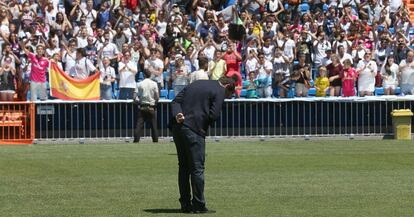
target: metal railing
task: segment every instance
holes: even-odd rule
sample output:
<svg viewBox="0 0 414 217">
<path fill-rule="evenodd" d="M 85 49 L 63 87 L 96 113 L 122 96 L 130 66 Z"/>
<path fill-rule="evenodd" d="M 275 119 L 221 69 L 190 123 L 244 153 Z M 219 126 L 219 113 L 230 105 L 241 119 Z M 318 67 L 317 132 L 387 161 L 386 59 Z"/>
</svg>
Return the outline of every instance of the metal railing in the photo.
<svg viewBox="0 0 414 217">
<path fill-rule="evenodd" d="M 220 117 L 208 132 L 210 137 L 254 137 L 267 136 L 274 137 L 319 136 L 373 135 L 375 136 L 392 134 L 392 121 L 390 113 L 395 109 L 413 109 L 414 97 L 369 97 L 367 98 L 314 98 L 245 100 L 226 100 Z M 125 138 L 132 138 L 137 118 L 137 105 L 130 101 L 46 101 L 36 103 L 36 139 L 44 140 L 55 139 L 91 139 L 100 138 L 104 139 Z M 162 100 L 158 105 L 157 112 L 159 135 L 166 138 L 171 136 L 168 126 L 170 115 L 169 100 Z M 145 126 L 144 137 L 150 136 L 150 130 Z"/>
</svg>

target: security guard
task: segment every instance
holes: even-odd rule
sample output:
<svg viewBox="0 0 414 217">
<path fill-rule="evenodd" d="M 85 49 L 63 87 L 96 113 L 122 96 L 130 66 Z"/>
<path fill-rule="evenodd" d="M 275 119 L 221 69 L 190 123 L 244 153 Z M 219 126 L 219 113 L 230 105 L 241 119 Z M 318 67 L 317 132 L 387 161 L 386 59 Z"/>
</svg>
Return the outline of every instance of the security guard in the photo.
<svg viewBox="0 0 414 217">
<path fill-rule="evenodd" d="M 151 74 L 148 70 L 144 70 L 144 75 L 145 79 L 137 85 L 138 92 L 137 96 L 139 101 L 139 114 L 134 135 L 134 143 L 138 143 L 142 134 L 144 125 L 144 121 L 151 122 L 151 134 L 153 142 L 158 142 L 157 119 L 156 117 L 157 113 L 156 109 L 156 105 L 159 99 L 158 87 L 157 83 L 150 79 Z"/>
</svg>

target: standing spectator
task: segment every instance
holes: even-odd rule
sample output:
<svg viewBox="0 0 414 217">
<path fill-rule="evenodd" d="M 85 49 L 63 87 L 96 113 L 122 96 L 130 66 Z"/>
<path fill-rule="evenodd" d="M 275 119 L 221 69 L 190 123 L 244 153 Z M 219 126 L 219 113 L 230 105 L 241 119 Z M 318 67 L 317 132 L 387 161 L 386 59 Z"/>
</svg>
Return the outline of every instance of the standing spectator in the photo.
<svg viewBox="0 0 414 217">
<path fill-rule="evenodd" d="M 157 116 L 156 106 L 158 102 L 159 98 L 159 94 L 158 87 L 157 83 L 150 78 L 152 73 L 145 69 L 144 74 L 145 79 L 137 84 L 137 88 L 138 90 L 137 95 L 139 102 L 139 113 L 137 122 L 134 134 L 134 143 L 138 143 L 142 135 L 144 126 L 144 122 L 149 122 L 151 125 L 151 130 L 152 142 L 157 143 L 158 141 Z"/>
<path fill-rule="evenodd" d="M 163 83 L 163 72 L 164 66 L 163 62 L 160 58 L 160 53 L 158 49 L 156 48 L 151 48 L 150 53 L 151 51 L 150 58 L 145 60 L 144 66 L 144 70 L 148 70 L 151 74 L 151 79 L 158 83 L 158 87 L 159 89 L 163 88 L 164 84 Z"/>
<path fill-rule="evenodd" d="M 343 72 L 343 67 L 337 55 L 333 54 L 331 57 L 332 63 L 330 64 L 326 67 L 328 71 L 328 75 L 330 83 L 330 96 L 340 96 L 340 92 L 342 84 L 341 81 L 341 76 Z"/>
<path fill-rule="evenodd" d="M 352 55 L 346 52 L 345 53 L 345 49 L 344 46 L 340 45 L 338 47 L 338 57 L 340 60 L 340 62 L 343 66 L 344 61 L 347 59 L 349 59 L 353 65 L 353 60 Z"/>
<path fill-rule="evenodd" d="M 107 57 L 105 57 L 102 62 L 100 66 L 100 73 L 101 71 L 100 78 L 100 86 L 101 92 L 100 90 L 101 96 L 101 100 L 108 100 L 112 99 L 112 95 L 113 95 L 111 86 L 114 81 L 115 81 L 115 77 L 116 77 L 114 68 L 110 66 L 110 59 Z"/>
<path fill-rule="evenodd" d="M 72 74 L 75 79 L 84 79 L 88 78 L 91 73 L 95 73 L 99 72 L 95 66 L 90 60 L 86 58 L 86 54 L 84 49 L 79 47 L 76 51 L 76 57 L 75 66 L 68 70 L 71 76 Z"/>
<path fill-rule="evenodd" d="M 6 57 L 2 64 L 0 68 L 0 101 L 14 101 L 15 88 L 16 78 L 16 70 L 12 62 L 12 58 L 10 57 Z"/>
<path fill-rule="evenodd" d="M 364 56 L 364 59 L 359 61 L 358 65 L 357 66 L 357 73 L 359 74 L 358 83 L 358 87 L 359 95 L 362 97 L 367 95 L 369 96 L 373 95 L 373 93 L 375 89 L 375 77 L 377 73 L 377 65 L 375 61 L 371 60 L 371 52 L 367 51 Z"/>
<path fill-rule="evenodd" d="M 322 65 L 322 60 L 325 56 L 326 58 L 326 50 L 329 50 L 333 48 L 331 48 L 331 44 L 327 39 L 325 33 L 326 32 L 318 32 L 317 37 L 317 39 L 313 42 L 314 54 L 314 66 L 317 68 Z"/>
<path fill-rule="evenodd" d="M 239 79 L 237 83 L 236 93 L 236 97 L 239 98 L 240 96 L 240 92 L 242 85 L 242 79 L 240 71 L 239 64 L 242 59 L 242 58 L 236 49 L 235 44 L 231 42 L 228 47 L 226 52 L 223 58 L 226 62 L 226 66 L 227 70 L 225 76 L 229 77 L 233 77 L 233 75 L 236 75 Z"/>
<path fill-rule="evenodd" d="M 358 76 L 357 72 L 355 70 L 352 66 L 351 60 L 347 59 L 344 62 L 344 69 L 342 79 L 342 96 L 347 97 L 355 96 L 355 82 Z"/>
<path fill-rule="evenodd" d="M 390 53 L 386 59 L 385 62 L 381 68 L 381 74 L 383 81 L 384 95 L 394 95 L 395 93 L 395 89 L 398 85 L 398 81 L 397 77 L 399 69 L 398 65 L 394 63 L 394 57 L 392 53 Z"/>
<path fill-rule="evenodd" d="M 73 76 L 75 76 L 70 74 L 70 70 L 76 65 L 76 40 L 72 39 L 69 43 L 69 47 L 64 46 L 65 50 L 63 53 L 62 58 L 62 62 L 64 63 L 64 67 L 66 74 Z"/>
<path fill-rule="evenodd" d="M 316 89 L 316 96 L 319 97 L 325 97 L 326 95 L 326 93 L 329 88 L 330 84 L 329 79 L 327 76 L 327 71 L 326 67 L 322 66 L 320 66 L 318 70 L 319 71 L 319 75 L 316 79 L 314 85 Z"/>
<path fill-rule="evenodd" d="M 256 76 L 254 72 L 251 72 L 250 71 L 248 80 L 247 80 L 243 82 L 243 86 L 245 87 L 246 91 L 246 98 L 257 98 L 257 83 Z"/>
<path fill-rule="evenodd" d="M 190 79 L 190 83 L 192 83 L 197 80 L 209 80 L 208 74 L 207 69 L 208 71 L 208 59 L 205 57 L 199 57 L 199 70 L 196 71 L 192 73 Z"/>
<path fill-rule="evenodd" d="M 226 63 L 222 58 L 222 53 L 220 50 L 216 50 L 214 56 L 214 60 L 209 62 L 209 70 L 208 70 L 211 76 L 210 76 L 212 80 L 217 80 L 224 75 L 227 69 L 227 67 Z"/>
<path fill-rule="evenodd" d="M 257 94 L 259 98 L 270 98 L 272 94 L 272 90 L 271 85 L 272 81 L 271 78 L 271 74 L 273 70 L 273 66 L 271 62 L 266 59 L 264 53 L 260 52 L 258 55 L 258 62 L 256 67 L 257 69 L 257 78 L 256 76 L 257 84 Z"/>
<path fill-rule="evenodd" d="M 177 54 L 175 58 L 175 66 L 173 71 L 172 74 L 173 81 L 174 93 L 177 94 L 189 83 L 189 72 L 187 68 L 184 64 L 184 60 L 182 56 L 179 54 Z"/>
<path fill-rule="evenodd" d="M 120 77 L 120 82 L 119 86 L 120 88 L 119 99 L 124 100 L 130 99 L 134 99 L 134 94 L 136 86 L 135 80 L 135 76 L 138 71 L 137 68 L 136 64 L 134 64 L 131 60 L 131 54 L 129 51 L 123 54 L 124 57 L 122 62 L 119 63 L 119 69 L 118 69 Z"/>
<path fill-rule="evenodd" d="M 30 77 L 30 87 L 31 101 L 36 101 L 38 97 L 42 100 L 47 100 L 46 85 L 46 71 L 49 65 L 49 60 L 45 56 L 45 49 L 44 45 L 37 45 L 36 50 L 36 55 L 29 51 L 24 44 L 21 46 L 31 62 Z"/>
<path fill-rule="evenodd" d="M 281 49 L 280 48 L 276 48 L 273 63 L 273 88 L 277 88 L 279 97 L 287 97 L 287 91 L 289 90 L 290 86 L 290 69 L 289 58 L 283 54 Z"/>
<path fill-rule="evenodd" d="M 301 54 L 299 57 L 299 63 L 293 66 L 293 71 L 292 80 L 296 80 L 296 87 L 295 85 L 296 95 L 298 97 L 307 97 L 309 88 L 310 88 L 308 84 L 311 78 L 311 73 L 310 66 L 305 63 L 306 57 L 305 55 Z"/>
<path fill-rule="evenodd" d="M 409 94 L 410 95 L 414 94 L 414 52 L 410 50 L 407 54 L 407 58 L 406 59 L 401 61 L 399 65 L 399 71 L 400 71 L 399 75 L 400 81 L 401 93 L 405 95 Z"/>
</svg>

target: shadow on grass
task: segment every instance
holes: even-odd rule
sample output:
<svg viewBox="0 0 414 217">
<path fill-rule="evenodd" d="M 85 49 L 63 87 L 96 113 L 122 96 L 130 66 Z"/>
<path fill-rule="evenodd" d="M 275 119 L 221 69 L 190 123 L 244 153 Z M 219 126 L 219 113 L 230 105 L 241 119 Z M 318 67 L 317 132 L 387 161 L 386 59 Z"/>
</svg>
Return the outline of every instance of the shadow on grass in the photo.
<svg viewBox="0 0 414 217">
<path fill-rule="evenodd" d="M 182 209 L 174 209 L 162 208 L 158 208 L 156 209 L 144 209 L 143 211 L 148 213 L 157 214 L 162 214 L 160 213 L 167 214 L 182 213 L 181 210 Z"/>
</svg>

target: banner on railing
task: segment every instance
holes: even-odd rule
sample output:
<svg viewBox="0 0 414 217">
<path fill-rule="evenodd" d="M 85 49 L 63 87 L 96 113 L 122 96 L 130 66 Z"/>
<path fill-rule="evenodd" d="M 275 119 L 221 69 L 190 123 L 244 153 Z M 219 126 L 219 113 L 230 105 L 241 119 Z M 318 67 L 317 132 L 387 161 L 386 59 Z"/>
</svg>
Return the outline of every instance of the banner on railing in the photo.
<svg viewBox="0 0 414 217">
<path fill-rule="evenodd" d="M 49 76 L 51 96 L 54 97 L 65 100 L 98 100 L 100 97 L 100 73 L 96 73 L 88 78 L 81 80 L 72 78 L 65 73 L 57 64 L 52 62 L 50 66 L 50 71 Z"/>
</svg>

